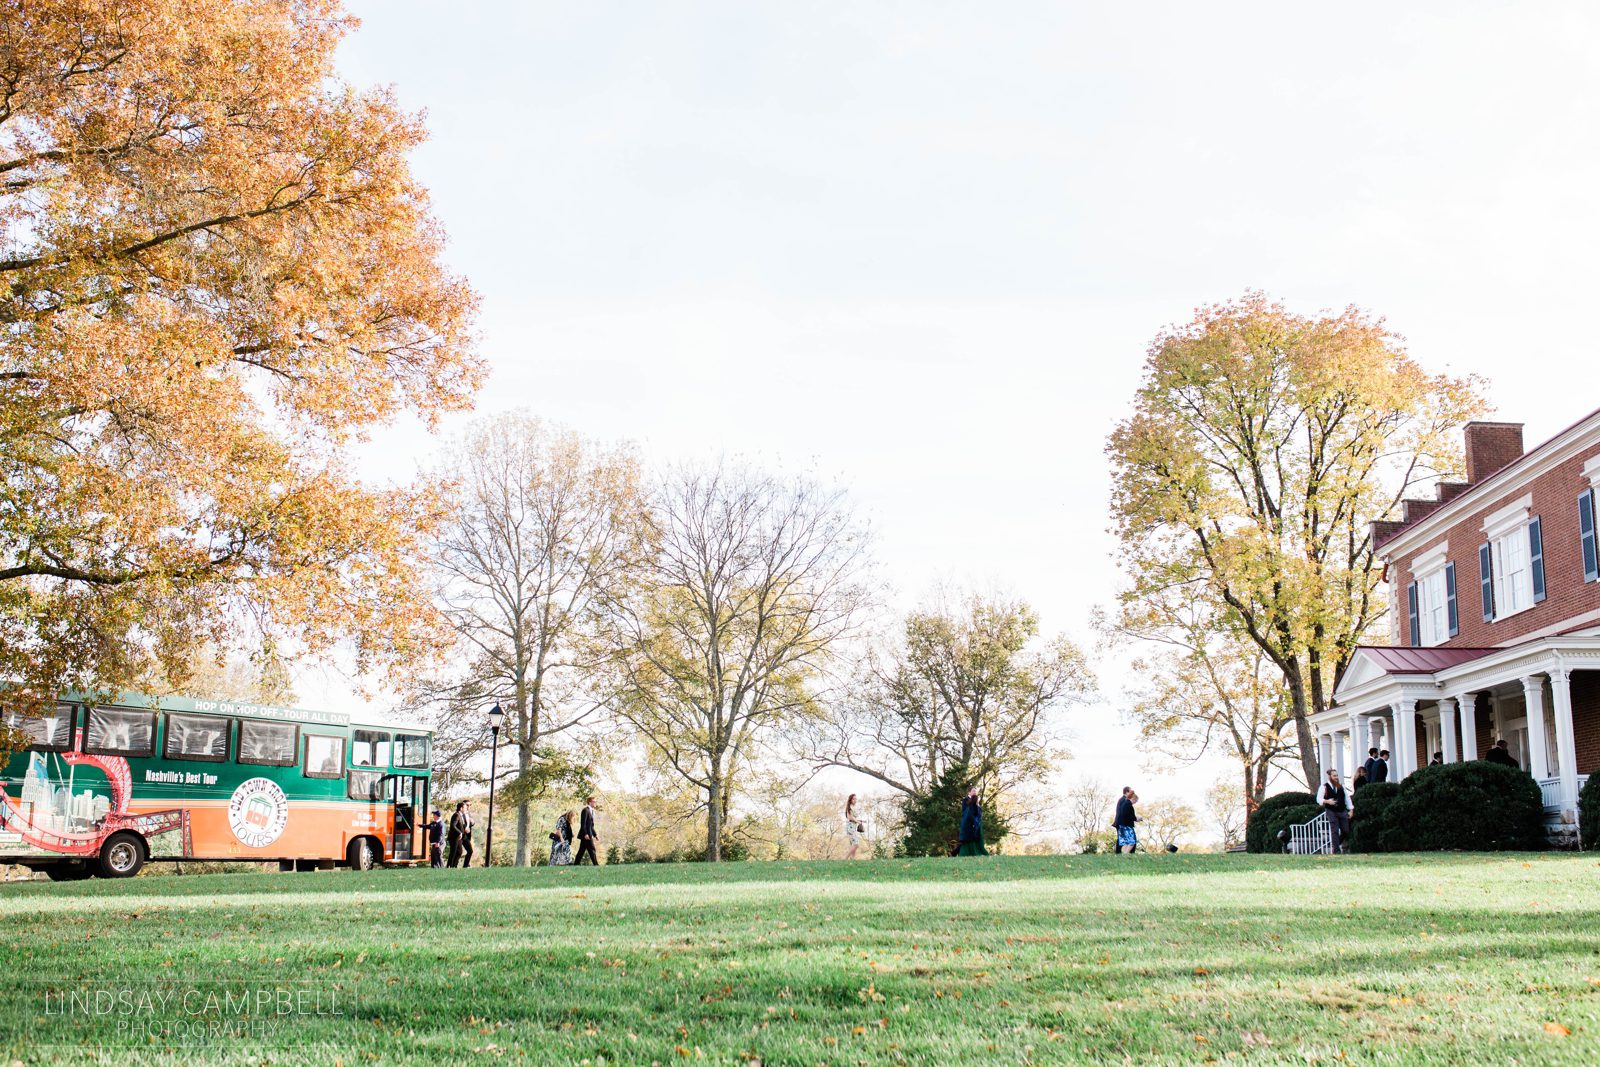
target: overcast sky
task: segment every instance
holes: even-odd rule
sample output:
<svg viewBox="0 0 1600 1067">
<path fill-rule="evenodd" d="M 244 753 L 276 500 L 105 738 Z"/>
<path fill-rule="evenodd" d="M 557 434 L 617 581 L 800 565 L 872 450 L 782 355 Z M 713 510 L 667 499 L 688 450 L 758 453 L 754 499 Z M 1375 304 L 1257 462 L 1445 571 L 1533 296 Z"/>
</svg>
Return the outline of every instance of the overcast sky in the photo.
<svg viewBox="0 0 1600 1067">
<path fill-rule="evenodd" d="M 1385 316 L 1425 367 L 1489 377 L 1500 418 L 1526 422 L 1530 445 L 1600 404 L 1592 333 L 1600 182 L 1600 5 L 1486 3 L 1295 5 L 1136 4 L 736 3 L 649 4 L 352 0 L 364 23 L 341 51 L 342 74 L 358 84 L 392 84 L 405 107 L 425 110 L 433 139 L 414 158 L 451 240 L 449 258 L 483 295 L 483 351 L 494 369 L 479 410 L 523 407 L 596 437 L 633 439 L 652 462 L 731 453 L 840 480 L 877 531 L 877 556 L 906 604 L 940 578 L 1012 590 L 1040 608 L 1047 627 L 1089 643 L 1088 615 L 1115 591 L 1103 439 L 1129 405 L 1149 338 L 1199 305 L 1260 288 L 1304 312 L 1355 303 Z M 1078 717 L 1072 774 L 1146 780 L 1146 795 L 1198 790 L 1219 768 L 1159 780 L 1143 773 L 1114 699 Z M 428 441 L 387 439 L 371 470 L 386 475 L 427 455 Z M 340 703 L 337 686 L 307 677 L 301 699 Z"/>
</svg>

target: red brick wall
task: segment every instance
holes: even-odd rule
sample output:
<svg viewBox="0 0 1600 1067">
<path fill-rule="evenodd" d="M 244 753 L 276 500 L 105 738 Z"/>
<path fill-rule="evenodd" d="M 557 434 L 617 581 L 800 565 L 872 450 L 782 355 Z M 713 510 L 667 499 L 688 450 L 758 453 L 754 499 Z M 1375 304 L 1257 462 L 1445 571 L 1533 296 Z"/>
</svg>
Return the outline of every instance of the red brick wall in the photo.
<svg viewBox="0 0 1600 1067">
<path fill-rule="evenodd" d="M 1584 461 L 1600 453 L 1598 444 L 1529 483 L 1522 483 L 1471 502 L 1472 509 L 1450 527 L 1417 546 L 1422 554 L 1442 540 L 1449 541 L 1449 556 L 1456 568 L 1459 633 L 1443 647 L 1491 647 L 1508 645 L 1526 635 L 1587 612 L 1600 610 L 1600 582 L 1584 582 L 1578 528 L 1577 496 L 1590 485 L 1583 474 Z M 1486 623 L 1482 618 L 1478 548 L 1484 542 L 1483 523 L 1487 515 L 1531 492 L 1530 516 L 1540 516 L 1547 598 L 1528 610 L 1502 620 Z M 1391 579 L 1398 584 L 1400 644 L 1411 643 L 1405 588 L 1413 579 L 1409 565 L 1415 553 L 1389 559 Z"/>
<path fill-rule="evenodd" d="M 1571 678 L 1571 690 L 1577 773 L 1582 774 L 1600 773 L 1600 671 L 1573 671 Z"/>
</svg>

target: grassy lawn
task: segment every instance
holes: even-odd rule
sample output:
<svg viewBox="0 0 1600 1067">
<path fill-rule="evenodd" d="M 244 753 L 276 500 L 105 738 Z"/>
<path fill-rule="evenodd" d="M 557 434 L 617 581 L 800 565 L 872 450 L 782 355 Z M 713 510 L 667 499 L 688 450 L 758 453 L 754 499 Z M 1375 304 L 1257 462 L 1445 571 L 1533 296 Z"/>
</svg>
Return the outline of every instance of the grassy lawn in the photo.
<svg viewBox="0 0 1600 1067">
<path fill-rule="evenodd" d="M 179 1021 L 185 1044 L 167 1056 L 144 1045 L 146 1062 L 419 1063 L 470 1059 L 537 1064 L 761 1063 L 771 1065 L 1074 1063 L 1600 1064 L 1600 866 L 1595 855 L 1342 857 L 1164 856 L 647 866 L 605 868 L 190 876 L 72 884 L 18 883 L 1 888 L 0 1061 L 133 1060 L 140 1033 Z M 194 998 L 273 983 L 301 997 L 291 1026 L 266 1010 L 239 1020 Z M 245 1029 L 241 1040 L 196 1036 L 214 1018 Z M 116 1012 L 98 1015 L 90 993 L 127 993 Z"/>
</svg>

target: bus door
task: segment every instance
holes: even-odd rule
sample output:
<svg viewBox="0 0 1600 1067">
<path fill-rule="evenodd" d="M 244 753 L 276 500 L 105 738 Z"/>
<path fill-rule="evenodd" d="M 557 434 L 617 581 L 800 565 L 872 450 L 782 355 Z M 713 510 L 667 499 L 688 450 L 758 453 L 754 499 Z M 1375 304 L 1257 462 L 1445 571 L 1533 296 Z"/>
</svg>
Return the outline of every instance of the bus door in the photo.
<svg viewBox="0 0 1600 1067">
<path fill-rule="evenodd" d="M 394 779 L 394 826 L 392 843 L 393 859 L 397 861 L 408 861 L 414 858 L 414 848 L 413 844 L 418 813 L 426 810 L 426 778 L 398 775 Z"/>
</svg>

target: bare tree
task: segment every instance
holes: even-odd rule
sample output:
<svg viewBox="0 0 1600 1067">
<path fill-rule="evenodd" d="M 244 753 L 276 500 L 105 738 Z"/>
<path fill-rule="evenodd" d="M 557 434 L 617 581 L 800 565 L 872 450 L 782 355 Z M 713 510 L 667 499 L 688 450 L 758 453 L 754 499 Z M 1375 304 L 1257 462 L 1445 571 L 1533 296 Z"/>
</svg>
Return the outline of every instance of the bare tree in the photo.
<svg viewBox="0 0 1600 1067">
<path fill-rule="evenodd" d="M 830 705 L 825 716 L 805 726 L 802 742 L 812 765 L 845 767 L 867 775 L 907 795 L 923 795 L 951 767 L 964 766 L 989 798 L 1012 795 L 1019 786 L 1042 779 L 1063 752 L 1059 749 L 1062 711 L 1092 696 L 1096 684 L 1080 650 L 1065 636 L 1040 642 L 1038 615 L 1024 602 L 965 592 L 953 606 L 943 599 L 907 617 L 899 646 L 869 659 L 852 691 Z"/>
<path fill-rule="evenodd" d="M 516 862 L 525 866 L 530 860 L 530 802 L 549 782 L 583 778 L 581 762 L 565 768 L 568 754 L 557 744 L 588 723 L 605 701 L 597 678 L 607 659 L 598 641 L 603 614 L 637 562 L 645 524 L 636 461 L 627 450 L 607 449 L 517 412 L 480 422 L 457 446 L 439 474 L 456 491 L 454 518 L 436 551 L 440 579 L 437 596 L 457 635 L 457 673 L 419 685 L 418 698 L 439 718 L 439 761 L 448 778 L 466 778 L 465 767 L 484 751 L 487 705 L 499 703 L 507 715 L 500 739 L 514 759 L 500 762 L 512 780 L 506 798 L 517 803 Z"/>
<path fill-rule="evenodd" d="M 1169 799 L 1160 799 L 1141 805 L 1139 817 L 1141 836 L 1161 848 L 1179 844 L 1184 836 L 1196 832 L 1199 828 L 1199 818 L 1193 807 L 1180 801 Z"/>
<path fill-rule="evenodd" d="M 1062 796 L 1068 838 L 1072 845 L 1082 851 L 1086 842 L 1094 835 L 1102 833 L 1111 825 L 1118 792 L 1097 778 L 1087 778 L 1074 783 L 1065 790 Z"/>
<path fill-rule="evenodd" d="M 1245 798 L 1237 782 L 1220 779 L 1207 790 L 1205 797 L 1205 811 L 1220 831 L 1224 850 L 1243 843 L 1247 812 Z"/>
<path fill-rule="evenodd" d="M 1134 659 L 1130 675 L 1145 682 L 1129 696 L 1127 716 L 1138 728 L 1149 753 L 1163 760 L 1189 764 L 1220 750 L 1237 765 L 1244 801 L 1252 811 L 1265 795 L 1270 776 L 1275 768 L 1298 774 L 1300 762 L 1292 703 L 1278 668 L 1257 645 L 1228 632 L 1202 590 L 1179 587 L 1146 597 L 1137 615 L 1124 611 L 1114 624 L 1103 619 L 1100 624 L 1114 639 L 1132 638 L 1155 650 L 1155 655 Z"/>
<path fill-rule="evenodd" d="M 731 774 L 750 763 L 771 727 L 813 708 L 809 687 L 840 640 L 852 630 L 865 596 L 862 580 L 866 535 L 845 510 L 842 493 L 823 489 L 804 479 L 785 480 L 721 463 L 707 470 L 679 469 L 664 477 L 652 508 L 650 562 L 642 585 L 621 603 L 616 637 L 620 683 L 613 706 L 669 769 L 699 790 L 707 817 L 707 860 L 717 861 L 733 794 Z"/>
</svg>

